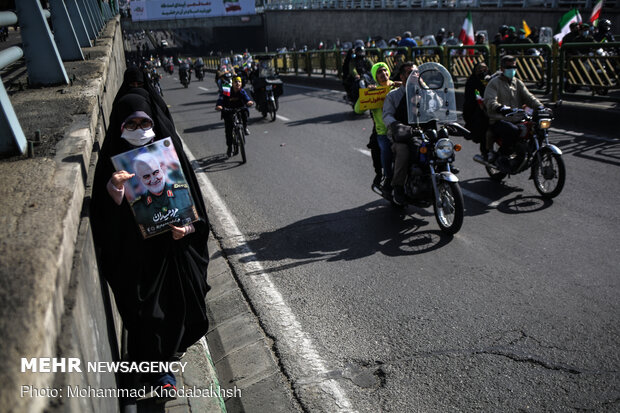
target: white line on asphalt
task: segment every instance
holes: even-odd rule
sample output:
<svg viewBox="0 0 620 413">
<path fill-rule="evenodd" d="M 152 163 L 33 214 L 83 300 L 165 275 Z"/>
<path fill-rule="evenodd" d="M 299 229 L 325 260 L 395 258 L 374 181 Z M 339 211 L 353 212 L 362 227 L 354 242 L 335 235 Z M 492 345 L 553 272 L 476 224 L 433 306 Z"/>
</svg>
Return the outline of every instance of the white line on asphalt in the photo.
<svg viewBox="0 0 620 413">
<path fill-rule="evenodd" d="M 309 336 L 303 331 L 301 326 L 272 281 L 270 276 L 265 272 L 261 264 L 256 258 L 256 254 L 250 249 L 244 236 L 238 228 L 233 216 L 204 172 L 197 175 L 205 199 L 211 207 L 211 212 L 219 221 L 224 231 L 228 241 L 232 244 L 231 249 L 236 251 L 235 258 L 245 270 L 244 285 L 247 281 L 246 290 L 250 296 L 258 296 L 253 304 L 278 321 L 278 323 L 270 326 L 276 334 L 276 345 L 286 349 L 286 353 L 291 354 L 295 365 L 294 370 L 297 374 L 293 386 L 303 393 L 306 389 L 308 394 L 301 397 L 312 397 L 314 402 L 326 404 L 322 406 L 322 411 L 353 412 L 352 405 L 337 381 L 329 377 L 329 371 L 314 346 Z M 191 163 L 197 160 L 184 144 L 186 153 Z M 327 400 L 316 396 L 318 393 L 327 396 Z"/>
<path fill-rule="evenodd" d="M 199 86 L 198 88 L 205 91 L 209 91 L 210 90 L 204 87 Z"/>
<path fill-rule="evenodd" d="M 286 83 L 287 87 L 292 87 L 317 91 L 326 91 L 336 93 L 340 93 L 340 94 L 344 93 L 344 90 L 340 91 L 341 90 L 335 90 L 323 88 L 319 88 L 306 86 L 301 86 L 301 85 Z"/>
<path fill-rule="evenodd" d="M 491 208 L 495 208 L 500 203 L 497 201 L 493 201 L 487 198 L 465 189 L 461 187 L 461 191 L 463 195 L 486 205 Z M 360 148 L 356 148 L 354 149 L 365 155 L 371 157 L 371 152 L 368 150 Z"/>
<path fill-rule="evenodd" d="M 477 194 L 461 187 L 461 191 L 463 195 L 467 197 L 477 201 L 491 208 L 494 208 L 498 206 L 500 202 L 498 201 L 493 201 L 490 199 Z"/>
<path fill-rule="evenodd" d="M 276 115 L 276 119 L 277 118 L 285 122 L 289 122 L 291 120 L 285 117 L 280 115 Z"/>
</svg>

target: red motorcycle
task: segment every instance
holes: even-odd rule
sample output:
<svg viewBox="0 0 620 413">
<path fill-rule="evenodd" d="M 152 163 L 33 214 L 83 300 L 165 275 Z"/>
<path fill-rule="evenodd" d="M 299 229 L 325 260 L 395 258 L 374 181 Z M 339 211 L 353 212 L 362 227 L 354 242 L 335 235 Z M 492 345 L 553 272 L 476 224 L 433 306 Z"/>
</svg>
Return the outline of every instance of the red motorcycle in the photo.
<svg viewBox="0 0 620 413">
<path fill-rule="evenodd" d="M 529 109 L 516 109 L 506 115 L 508 120 L 519 125 L 521 131 L 520 138 L 510 148 L 503 145 L 501 136 L 495 137 L 495 151 L 497 155 L 495 160 L 489 162 L 481 155 L 476 155 L 473 159 L 484 166 L 491 179 L 501 181 L 507 176 L 517 174 L 529 170 L 537 191 L 545 198 L 553 198 L 559 195 L 563 188 L 566 176 L 566 171 L 561 150 L 554 145 L 549 143 L 548 132 L 553 118 L 549 109 L 541 109 L 533 111 Z"/>
</svg>

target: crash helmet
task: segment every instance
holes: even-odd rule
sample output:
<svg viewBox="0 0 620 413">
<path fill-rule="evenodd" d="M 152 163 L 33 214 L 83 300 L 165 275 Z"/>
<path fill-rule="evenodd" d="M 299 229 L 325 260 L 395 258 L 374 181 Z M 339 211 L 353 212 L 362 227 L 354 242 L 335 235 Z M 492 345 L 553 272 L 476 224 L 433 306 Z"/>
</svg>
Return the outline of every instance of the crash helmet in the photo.
<svg viewBox="0 0 620 413">
<path fill-rule="evenodd" d="M 228 71 L 224 73 L 222 77 L 223 77 L 224 81 L 228 82 L 232 82 L 232 79 L 233 77 L 231 72 Z"/>
<path fill-rule="evenodd" d="M 356 57 L 365 57 L 365 53 L 366 54 L 364 46 L 359 46 L 355 48 L 354 52 Z"/>
<path fill-rule="evenodd" d="M 603 19 L 598 23 L 598 27 L 600 31 L 605 32 L 610 30 L 611 28 L 611 21 L 607 19 Z"/>
</svg>

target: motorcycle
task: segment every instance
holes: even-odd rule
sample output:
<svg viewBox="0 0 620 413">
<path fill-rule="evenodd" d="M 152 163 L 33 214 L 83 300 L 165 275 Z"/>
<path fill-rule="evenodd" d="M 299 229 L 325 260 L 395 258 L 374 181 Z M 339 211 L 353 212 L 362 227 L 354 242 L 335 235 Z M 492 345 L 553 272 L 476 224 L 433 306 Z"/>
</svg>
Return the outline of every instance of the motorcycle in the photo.
<svg viewBox="0 0 620 413">
<path fill-rule="evenodd" d="M 198 81 L 202 81 L 204 77 L 204 75 L 203 66 L 195 66 L 194 68 L 195 70 L 196 78 Z"/>
<path fill-rule="evenodd" d="M 406 88 L 408 123 L 413 126 L 416 134 L 423 141 L 418 149 L 411 152 L 412 161 L 409 166 L 404 186 L 404 190 L 407 204 L 423 208 L 433 207 L 436 220 L 440 228 L 444 233 L 452 235 L 458 232 L 462 226 L 464 215 L 464 202 L 458 179 L 451 168 L 456 154 L 462 147 L 452 142 L 450 136 L 464 136 L 470 132 L 457 123 L 456 103 L 453 80 L 449 72 L 440 63 L 430 62 L 421 65 L 408 78 Z M 392 196 L 383 185 L 372 185 L 373 191 L 393 203 Z"/>
<path fill-rule="evenodd" d="M 511 122 L 518 123 L 521 132 L 519 140 L 510 147 L 503 146 L 501 137 L 496 137 L 494 145 L 497 155 L 495 160 L 489 162 L 480 154 L 476 155 L 473 159 L 484 166 L 491 179 L 500 182 L 507 176 L 530 170 L 530 177 L 534 182 L 537 191 L 545 198 L 553 198 L 559 195 L 563 188 L 566 176 L 566 172 L 561 150 L 554 145 L 549 143 L 548 134 L 552 119 L 551 113 L 546 109 L 540 109 L 533 111 L 529 109 L 516 109 L 506 115 Z"/>
<path fill-rule="evenodd" d="M 190 82 L 189 69 L 187 69 L 181 68 L 179 71 L 180 81 L 182 85 L 186 88 L 188 87 Z"/>
<path fill-rule="evenodd" d="M 272 64 L 273 56 L 260 56 L 257 76 L 253 77 L 252 84 L 252 95 L 257 109 L 265 119 L 269 113 L 271 121 L 275 121 L 276 117 L 276 113 L 279 108 L 278 98 L 283 94 L 283 81 L 279 79 L 275 69 Z"/>
</svg>

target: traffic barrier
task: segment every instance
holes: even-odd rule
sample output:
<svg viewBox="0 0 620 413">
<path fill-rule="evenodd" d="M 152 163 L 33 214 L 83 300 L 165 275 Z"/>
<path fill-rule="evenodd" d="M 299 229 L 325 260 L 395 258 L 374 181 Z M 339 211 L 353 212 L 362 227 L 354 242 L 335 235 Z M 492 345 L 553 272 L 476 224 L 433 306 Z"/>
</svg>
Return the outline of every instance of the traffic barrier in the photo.
<svg viewBox="0 0 620 413">
<path fill-rule="evenodd" d="M 20 23 L 23 48 L 10 48 L 3 52 L 1 69 L 24 57 L 28 75 L 28 84 L 34 86 L 47 86 L 71 83 L 62 61 L 85 60 L 80 47 L 91 47 L 90 41 L 97 37 L 106 23 L 117 13 L 116 6 L 99 0 L 57 0 L 50 0 L 50 10 L 43 10 L 38 0 L 21 0 L 16 3 L 16 12 L 0 12 L 0 25 L 8 26 Z M 21 128 L 1 79 L 0 81 L 0 156 L 9 156 L 26 153 L 28 143 Z M 47 22 L 50 17 L 55 30 L 53 35 Z"/>
</svg>

